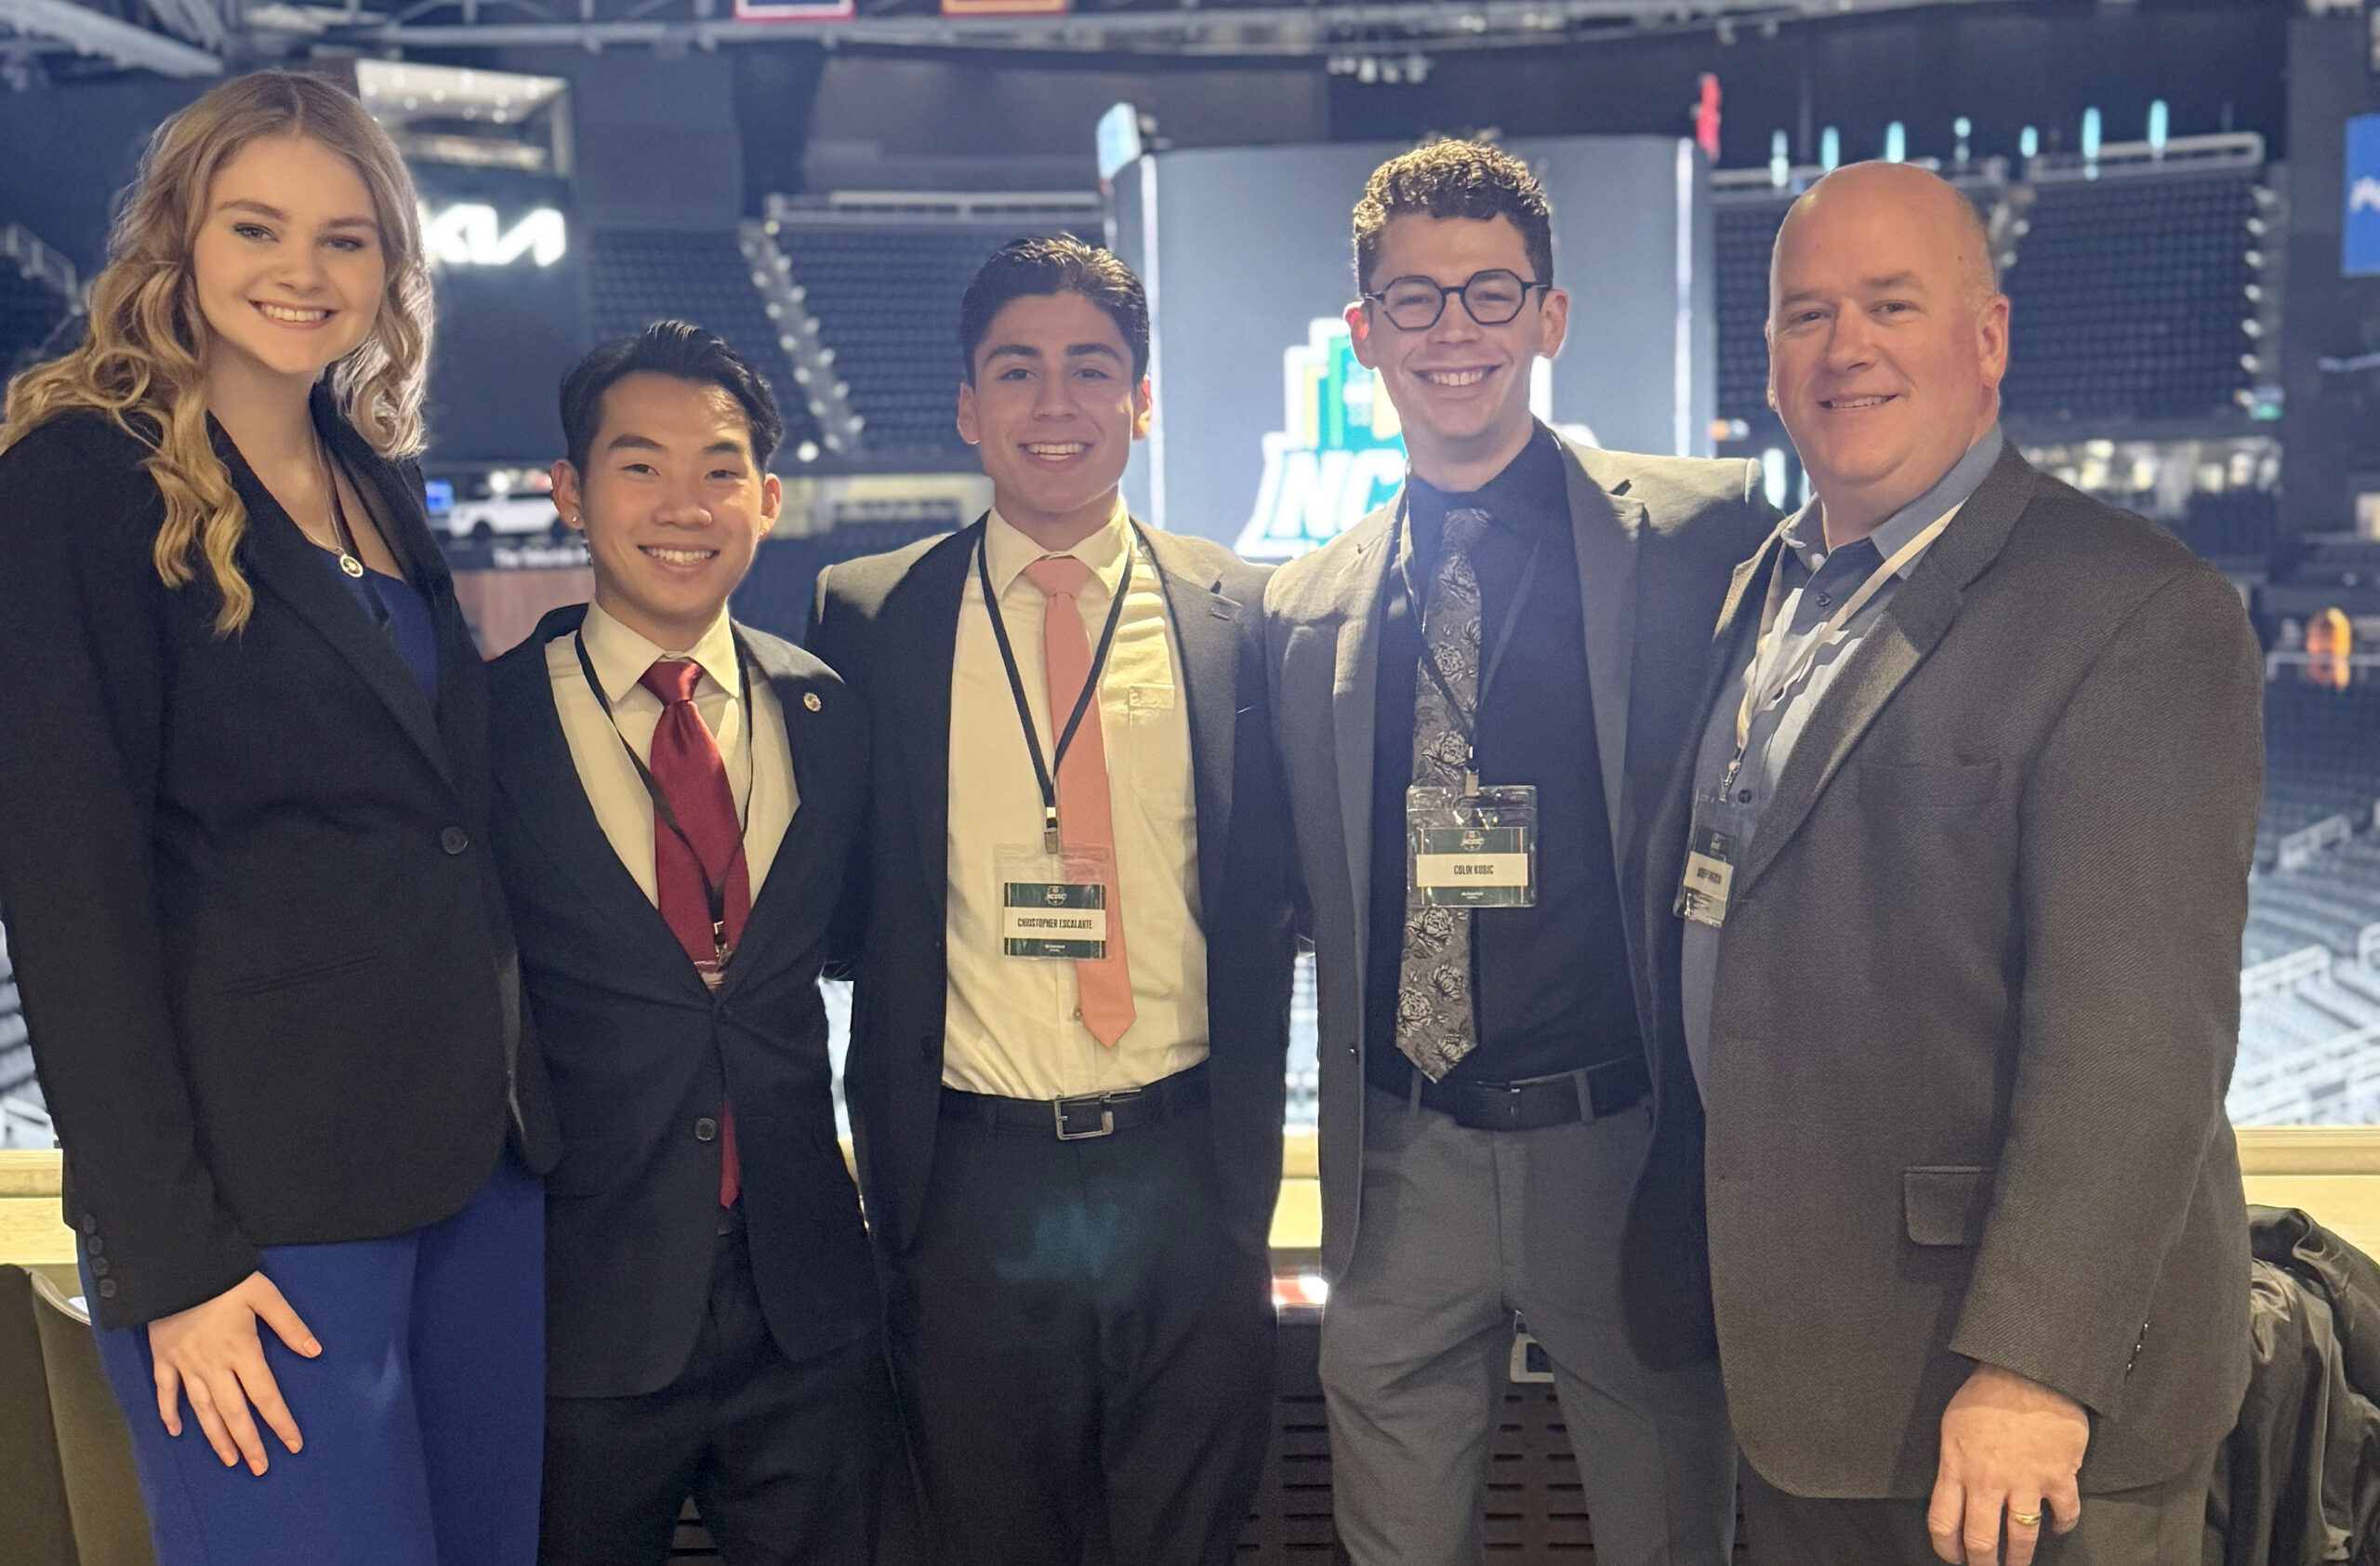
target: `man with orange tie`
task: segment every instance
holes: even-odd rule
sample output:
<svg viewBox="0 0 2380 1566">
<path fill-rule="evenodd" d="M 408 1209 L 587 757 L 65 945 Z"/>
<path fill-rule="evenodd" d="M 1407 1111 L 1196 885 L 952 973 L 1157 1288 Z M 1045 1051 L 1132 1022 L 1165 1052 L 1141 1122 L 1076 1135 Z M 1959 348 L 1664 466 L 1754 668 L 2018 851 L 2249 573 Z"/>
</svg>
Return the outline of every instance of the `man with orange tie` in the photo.
<svg viewBox="0 0 2380 1566">
<path fill-rule="evenodd" d="M 514 914 L 528 1005 L 552 1081 L 565 1152 L 548 1182 L 548 1417 L 540 1554 L 554 1566 L 662 1566 L 689 1494 L 733 1566 L 793 1561 L 867 1566 L 879 1558 L 880 1500 L 906 1494 L 879 1328 L 880 1300 L 854 1188 L 838 1149 L 819 976 L 833 908 L 864 812 L 866 714 L 817 658 L 731 619 L 726 604 L 780 510 L 780 484 L 764 467 L 783 431 L 769 388 L 721 340 L 684 323 L 666 322 L 592 352 L 563 381 L 561 413 L 570 456 L 553 469 L 557 508 L 587 537 L 595 601 L 554 612 L 494 668 L 495 848 Z"/>
<path fill-rule="evenodd" d="M 1048 1566 L 1089 1560 L 1198 1566 L 1231 1560 L 1267 1443 L 1274 1350 L 1266 1240 L 1279 1176 L 1292 933 L 1286 805 L 1270 737 L 1260 613 L 1263 575 L 1213 543 L 1148 529 L 1129 515 L 1117 490 L 1132 445 L 1148 430 L 1147 312 L 1140 282 L 1116 258 L 1068 237 L 1009 245 L 978 272 L 961 303 L 959 423 L 994 484 L 990 514 L 958 534 L 824 572 L 809 642 L 867 706 L 875 733 L 867 837 L 851 906 L 858 956 L 849 1090 L 873 1230 L 888 1264 L 892 1361 L 932 1528 L 959 1566 Z"/>
</svg>

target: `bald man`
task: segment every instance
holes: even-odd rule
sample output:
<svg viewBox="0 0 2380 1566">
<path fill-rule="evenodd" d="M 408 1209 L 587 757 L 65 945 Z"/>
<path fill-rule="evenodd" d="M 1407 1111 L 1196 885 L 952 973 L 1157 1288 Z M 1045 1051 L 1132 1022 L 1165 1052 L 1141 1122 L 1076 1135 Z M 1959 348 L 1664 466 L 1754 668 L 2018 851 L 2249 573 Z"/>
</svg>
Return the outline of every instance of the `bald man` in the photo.
<svg viewBox="0 0 2380 1566">
<path fill-rule="evenodd" d="M 1997 428 L 2009 322 L 1976 211 L 1953 187 L 1909 166 L 1863 165 L 1830 175 L 1795 204 L 1778 236 L 1772 270 L 1770 392 L 1817 496 L 1738 571 L 1722 616 L 1697 755 L 1653 832 L 1658 1062 L 1667 1100 L 1663 1134 L 1701 1138 L 1701 1165 L 1672 1198 L 1681 1232 L 1707 1232 L 1716 1340 L 1741 1452 L 1748 1544 L 1761 1564 L 2196 1562 L 2214 1453 L 2236 1417 L 2247 1374 L 2247 1244 L 2240 1174 L 2223 1105 L 2239 1017 L 2238 961 L 2261 779 L 2259 652 L 2233 590 L 2171 537 L 2033 471 Z"/>
</svg>

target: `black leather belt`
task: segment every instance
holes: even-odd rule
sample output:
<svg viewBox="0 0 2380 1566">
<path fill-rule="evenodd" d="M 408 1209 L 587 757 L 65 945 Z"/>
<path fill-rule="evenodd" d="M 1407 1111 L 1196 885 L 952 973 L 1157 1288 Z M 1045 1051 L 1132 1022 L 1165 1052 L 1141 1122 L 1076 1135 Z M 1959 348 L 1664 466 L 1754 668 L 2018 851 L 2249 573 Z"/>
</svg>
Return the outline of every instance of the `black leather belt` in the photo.
<svg viewBox="0 0 2380 1566">
<path fill-rule="evenodd" d="M 1639 1104 L 1651 1090 L 1649 1072 L 1642 1057 L 1633 1057 L 1567 1073 L 1509 1083 L 1421 1082 L 1418 1099 L 1422 1106 L 1448 1115 L 1467 1129 L 1488 1131 L 1527 1131 L 1603 1118 Z M 1586 1090 L 1584 1105 L 1579 1090 L 1582 1081 Z"/>
<path fill-rule="evenodd" d="M 998 1131 L 1037 1134 L 1064 1141 L 1089 1140 L 1207 1108 L 1209 1101 L 1208 1067 L 1203 1063 L 1141 1088 L 1096 1095 L 1051 1100 L 1010 1098 L 944 1087 L 939 1112 L 944 1119 L 981 1124 Z"/>
</svg>

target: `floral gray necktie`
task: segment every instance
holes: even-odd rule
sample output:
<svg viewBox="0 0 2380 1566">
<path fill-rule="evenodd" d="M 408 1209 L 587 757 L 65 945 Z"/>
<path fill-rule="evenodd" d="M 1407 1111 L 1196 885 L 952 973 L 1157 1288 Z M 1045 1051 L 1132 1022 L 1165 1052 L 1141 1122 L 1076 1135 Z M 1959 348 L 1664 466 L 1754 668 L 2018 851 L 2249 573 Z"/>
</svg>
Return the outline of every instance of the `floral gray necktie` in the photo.
<svg viewBox="0 0 2380 1566">
<path fill-rule="evenodd" d="M 1411 779 L 1415 784 L 1462 788 L 1469 748 L 1461 720 L 1448 700 L 1450 693 L 1467 713 L 1476 713 L 1482 610 L 1472 552 L 1489 522 L 1489 512 L 1461 508 L 1446 514 L 1437 569 L 1430 584 L 1422 630 L 1425 648 L 1416 683 Z M 1440 1080 L 1476 1046 L 1471 984 L 1471 910 L 1423 905 L 1408 884 L 1395 1040 L 1399 1050 L 1432 1082 Z M 1435 660 L 1439 679 L 1433 679 L 1429 665 Z"/>
</svg>

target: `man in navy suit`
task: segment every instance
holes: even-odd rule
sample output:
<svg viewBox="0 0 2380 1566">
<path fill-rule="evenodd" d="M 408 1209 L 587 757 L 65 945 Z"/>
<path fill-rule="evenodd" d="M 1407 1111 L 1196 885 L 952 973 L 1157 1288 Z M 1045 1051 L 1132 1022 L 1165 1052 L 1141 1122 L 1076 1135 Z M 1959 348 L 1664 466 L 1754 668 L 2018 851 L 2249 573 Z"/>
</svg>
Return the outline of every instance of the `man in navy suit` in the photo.
<svg viewBox="0 0 2380 1566">
<path fill-rule="evenodd" d="M 764 468 L 783 428 L 767 385 L 719 338 L 681 322 L 596 349 L 563 381 L 561 408 L 570 456 L 554 466 L 554 498 L 594 562 L 594 603 L 553 612 L 494 669 L 497 851 L 519 933 L 529 1006 L 556 1089 L 565 1154 L 549 1182 L 549 1390 L 542 1553 L 550 1563 L 659 1566 L 690 1493 L 730 1562 L 861 1562 L 875 1559 L 882 1478 L 894 1449 L 877 1286 L 855 1190 L 838 1148 L 819 978 L 828 920 L 862 816 L 867 719 L 829 669 L 795 646 L 733 622 L 726 604 L 779 511 L 780 484 Z"/>
</svg>

